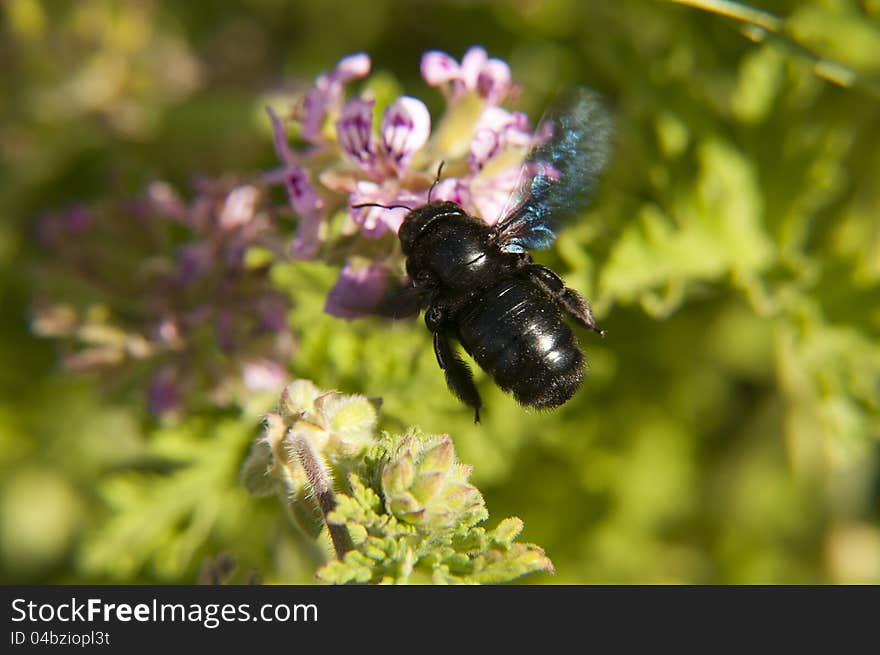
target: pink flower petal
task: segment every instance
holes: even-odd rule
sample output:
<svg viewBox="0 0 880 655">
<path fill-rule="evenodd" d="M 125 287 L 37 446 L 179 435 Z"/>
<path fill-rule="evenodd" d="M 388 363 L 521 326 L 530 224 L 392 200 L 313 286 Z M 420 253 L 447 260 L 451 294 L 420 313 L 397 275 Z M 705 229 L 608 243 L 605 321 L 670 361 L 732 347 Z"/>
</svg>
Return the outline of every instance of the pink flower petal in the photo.
<svg viewBox="0 0 880 655">
<path fill-rule="evenodd" d="M 312 183 L 308 172 L 298 164 L 295 156 L 291 150 L 284 131 L 282 121 L 272 109 L 266 108 L 272 122 L 275 149 L 283 165 L 280 169 L 271 172 L 264 176 L 265 181 L 272 183 L 283 183 L 287 190 L 291 207 L 301 218 L 292 249 L 294 254 L 302 258 L 308 258 L 315 255 L 318 244 L 317 240 L 323 206 L 323 201 Z"/>
<path fill-rule="evenodd" d="M 284 166 L 294 164 L 296 160 L 290 148 L 281 118 L 277 114 L 271 107 L 267 106 L 266 109 L 271 121 L 273 130 L 273 142 L 276 153 Z"/>
<path fill-rule="evenodd" d="M 369 238 L 378 238 L 389 232 L 396 233 L 410 209 L 402 207 L 393 209 L 388 209 L 381 207 L 364 207 L 351 210 L 351 216 L 364 235 Z M 397 190 L 390 191 L 372 182 L 360 181 L 350 196 L 350 206 L 366 203 L 376 203 L 384 205 L 404 205 L 410 208 L 414 208 L 425 203 L 424 197 L 409 193 L 401 193 Z"/>
<path fill-rule="evenodd" d="M 323 221 L 320 215 L 303 215 L 298 224 L 291 246 L 291 254 L 294 258 L 307 260 L 313 258 L 317 255 L 321 241 L 320 234 Z"/>
<path fill-rule="evenodd" d="M 242 185 L 232 190 L 225 200 L 219 216 L 219 227 L 225 230 L 243 226 L 250 222 L 255 215 L 256 205 L 259 198 L 259 192 L 257 188 L 251 185 Z"/>
<path fill-rule="evenodd" d="M 525 114 L 518 112 L 510 112 L 499 107 L 491 106 L 484 110 L 479 119 L 475 133 L 470 146 L 469 169 L 472 174 L 476 174 L 492 159 L 508 148 L 525 148 L 531 144 L 532 136 L 528 128 L 528 119 Z"/>
<path fill-rule="evenodd" d="M 421 66 L 422 76 L 429 85 L 435 86 L 446 85 L 446 92 L 454 99 L 466 92 L 475 92 L 490 105 L 498 105 L 516 90 L 511 80 L 510 66 L 502 60 L 495 58 L 490 59 L 485 49 L 479 46 L 473 46 L 465 53 L 460 65 L 448 54 L 437 51 L 429 51 L 423 55 Z"/>
<path fill-rule="evenodd" d="M 162 369 L 154 376 L 147 388 L 147 405 L 150 412 L 155 416 L 161 416 L 179 410 L 182 404 L 182 391 L 172 372 L 168 369 Z"/>
<path fill-rule="evenodd" d="M 462 59 L 461 66 L 461 79 L 468 90 L 476 90 L 478 79 L 486 64 L 488 59 L 487 53 L 485 49 L 478 46 L 473 46 L 467 51 Z"/>
<path fill-rule="evenodd" d="M 431 128 L 431 120 L 427 107 L 420 101 L 414 98 L 403 96 L 387 108 L 383 117 L 382 127 L 383 149 L 395 170 L 400 174 L 409 166 L 415 153 L 427 142 Z"/>
<path fill-rule="evenodd" d="M 484 128 L 477 130 L 471 142 L 471 150 L 469 158 L 469 171 L 474 174 L 480 171 L 486 163 L 500 152 L 502 145 L 500 134 L 492 129 Z"/>
<path fill-rule="evenodd" d="M 148 211 L 158 215 L 170 217 L 182 223 L 185 222 L 188 209 L 185 202 L 171 185 L 163 181 L 153 181 L 148 185 L 144 200 L 148 207 Z"/>
<path fill-rule="evenodd" d="M 376 152 L 372 140 L 372 129 L 374 101 L 355 97 L 347 102 L 342 109 L 340 117 L 336 123 L 337 135 L 340 146 L 352 160 L 357 163 L 368 172 L 374 172 L 376 167 Z"/>
<path fill-rule="evenodd" d="M 322 134 L 322 127 L 329 108 L 341 102 L 342 96 L 342 89 L 331 84 L 326 76 L 320 76 L 315 85 L 308 90 L 304 96 L 300 124 L 300 134 L 303 139 L 314 144 L 318 144 L 324 141 Z"/>
<path fill-rule="evenodd" d="M 502 173 L 493 175 L 489 177 L 475 177 L 470 186 L 471 200 L 476 214 L 488 224 L 493 225 L 498 221 L 504 211 L 516 200 L 511 198 L 521 182 L 521 166 L 512 166 Z"/>
<path fill-rule="evenodd" d="M 421 74 L 426 83 L 432 86 L 438 86 L 445 83 L 459 78 L 460 72 L 460 68 L 458 62 L 452 57 L 446 53 L 439 51 L 427 51 L 422 57 L 420 69 L 421 69 Z"/>
<path fill-rule="evenodd" d="M 178 321 L 173 317 L 164 317 L 157 325 L 155 329 L 155 337 L 160 343 L 174 345 L 179 344 L 182 338 L 181 329 Z"/>
<path fill-rule="evenodd" d="M 346 83 L 355 79 L 363 78 L 370 73 L 371 63 L 369 56 L 365 53 L 357 53 L 343 58 L 338 62 L 333 74 L 335 80 L 339 83 Z"/>
<path fill-rule="evenodd" d="M 431 201 L 449 201 L 454 202 L 464 207 L 468 207 L 470 203 L 470 195 L 467 183 L 459 178 L 446 178 L 437 184 L 433 189 L 431 193 Z"/>
<path fill-rule="evenodd" d="M 477 129 L 490 129 L 499 133 L 503 133 L 510 130 L 519 131 L 525 131 L 525 136 L 529 138 L 532 136 L 528 131 L 528 117 L 524 114 L 520 112 L 511 112 L 498 106 L 489 106 L 481 114 L 478 120 Z"/>
<path fill-rule="evenodd" d="M 314 84 L 306 93 L 303 103 L 303 112 L 300 133 L 303 139 L 315 144 L 323 142 L 322 131 L 324 120 L 327 114 L 338 110 L 342 103 L 344 95 L 344 84 L 355 79 L 362 78 L 369 73 L 371 64 L 368 55 L 361 53 L 342 58 L 333 71 L 319 76 Z"/>
<path fill-rule="evenodd" d="M 507 63 L 499 59 L 492 58 L 486 61 L 476 80 L 476 88 L 480 96 L 484 98 L 488 103 L 495 105 L 500 104 L 507 96 L 511 89 L 511 71 Z"/>
<path fill-rule="evenodd" d="M 308 172 L 300 166 L 293 165 L 288 167 L 285 178 L 285 183 L 293 210 L 303 218 L 319 216 L 323 205 L 323 201 L 312 183 Z"/>
<path fill-rule="evenodd" d="M 357 268 L 350 264 L 346 264 L 341 271 L 338 280 L 329 293 L 324 308 L 325 312 L 331 315 L 346 319 L 351 319 L 366 315 L 375 309 L 384 295 L 388 285 L 389 271 L 384 266 L 376 264 Z"/>
</svg>

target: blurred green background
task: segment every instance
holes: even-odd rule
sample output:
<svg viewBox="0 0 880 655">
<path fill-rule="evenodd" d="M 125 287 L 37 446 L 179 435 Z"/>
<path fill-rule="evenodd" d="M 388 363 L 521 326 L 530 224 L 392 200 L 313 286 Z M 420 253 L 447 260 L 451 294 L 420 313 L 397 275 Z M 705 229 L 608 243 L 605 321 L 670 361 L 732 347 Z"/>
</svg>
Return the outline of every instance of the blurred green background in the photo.
<svg viewBox="0 0 880 655">
<path fill-rule="evenodd" d="M 446 390 L 421 321 L 391 325 L 377 320 L 343 322 L 320 311 L 337 271 L 317 262 L 286 266 L 275 282 L 294 299 L 291 321 L 299 342 L 290 371 L 326 388 L 383 397 L 384 428 L 450 432 L 494 518 L 517 515 L 526 522 L 524 538 L 544 547 L 558 573 L 523 579 L 543 583 L 880 583 L 880 0 L 756 1 L 754 12 L 726 3 L 740 18 L 663 1 L 498 0 L 481 2 L 229 0 L 215 3 L 9 0 L 2 5 L 0 113 L 0 579 L 6 583 L 191 583 L 205 560 L 227 551 L 268 582 L 310 582 L 321 554 L 300 537 L 274 499 L 251 499 L 238 483 L 238 467 L 258 429 L 257 411 L 208 411 L 165 425 L 145 417 L 138 394 L 106 396 L 92 380 L 60 372 L 56 344 L 29 334 L 35 264 L 34 221 L 41 211 L 138 191 L 157 177 L 186 188 L 194 174 L 256 173 L 276 166 L 264 103 L 286 97 L 347 54 L 361 50 L 436 111 L 442 98 L 419 78 L 420 55 L 439 48 L 458 58 L 474 43 L 509 61 L 523 92 L 520 106 L 535 116 L 557 87 L 577 82 L 599 89 L 613 105 L 618 137 L 613 162 L 590 212 L 540 258 L 591 299 L 607 338 L 579 334 L 591 363 L 587 381 L 573 400 L 555 413 L 527 413 L 480 376 L 487 411 L 480 427 Z"/>
</svg>

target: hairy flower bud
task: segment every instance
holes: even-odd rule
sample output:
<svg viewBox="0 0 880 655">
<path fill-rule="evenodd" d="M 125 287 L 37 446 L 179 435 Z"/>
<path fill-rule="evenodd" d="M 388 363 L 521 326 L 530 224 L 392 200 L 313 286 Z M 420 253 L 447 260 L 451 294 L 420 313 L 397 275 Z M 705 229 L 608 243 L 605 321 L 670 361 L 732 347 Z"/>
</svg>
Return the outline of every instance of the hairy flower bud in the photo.
<svg viewBox="0 0 880 655">
<path fill-rule="evenodd" d="M 421 438 L 408 434 L 398 445 L 394 455 L 385 463 L 382 473 L 382 489 L 388 509 L 401 520 L 420 527 L 437 528 L 448 528 L 465 517 L 469 520 L 481 520 L 487 517 L 480 492 L 467 481 L 471 471 L 471 467 L 457 463 L 452 442 L 448 435 Z"/>
</svg>

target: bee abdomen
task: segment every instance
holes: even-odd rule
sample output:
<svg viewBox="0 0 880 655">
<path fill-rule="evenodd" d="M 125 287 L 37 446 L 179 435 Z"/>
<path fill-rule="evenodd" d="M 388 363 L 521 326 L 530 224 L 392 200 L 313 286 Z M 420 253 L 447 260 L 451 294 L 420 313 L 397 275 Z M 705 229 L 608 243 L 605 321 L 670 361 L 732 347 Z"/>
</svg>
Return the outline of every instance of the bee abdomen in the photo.
<svg viewBox="0 0 880 655">
<path fill-rule="evenodd" d="M 528 279 L 506 279 L 478 296 L 459 316 L 459 339 L 466 350 L 503 390 L 512 392 L 519 403 L 536 407 L 553 407 L 563 404 L 574 394 L 583 379 L 584 360 L 569 326 L 565 323 L 560 309 L 551 297 Z"/>
</svg>

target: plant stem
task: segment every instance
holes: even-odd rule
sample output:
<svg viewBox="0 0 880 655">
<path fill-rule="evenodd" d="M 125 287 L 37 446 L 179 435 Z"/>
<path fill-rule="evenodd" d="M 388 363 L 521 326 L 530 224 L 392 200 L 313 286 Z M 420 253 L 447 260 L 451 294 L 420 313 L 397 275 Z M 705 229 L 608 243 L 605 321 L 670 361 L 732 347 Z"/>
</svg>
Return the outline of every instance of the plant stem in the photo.
<svg viewBox="0 0 880 655">
<path fill-rule="evenodd" d="M 822 57 L 797 41 L 796 37 L 787 33 L 786 20 L 769 12 L 751 7 L 732 0 L 665 0 L 670 3 L 685 5 L 727 17 L 744 23 L 742 31 L 746 37 L 756 42 L 767 40 L 775 42 L 791 52 L 806 59 L 812 63 L 814 74 L 841 87 L 848 88 L 858 85 L 876 95 L 880 95 L 877 85 L 864 78 L 855 70 L 839 62 Z"/>
<path fill-rule="evenodd" d="M 342 559 L 345 553 L 352 548 L 351 539 L 345 527 L 333 524 L 328 520 L 328 516 L 336 506 L 335 496 L 332 489 L 332 482 L 326 466 L 320 456 L 315 452 L 305 434 L 292 428 L 288 433 L 290 447 L 304 469 L 309 484 L 316 498 L 325 523 L 328 529 L 337 559 Z"/>
<path fill-rule="evenodd" d="M 757 9 L 729 0 L 668 0 L 674 3 L 693 7 L 728 17 L 760 27 L 771 32 L 779 32 L 783 26 L 783 20 L 771 13 Z"/>
</svg>

